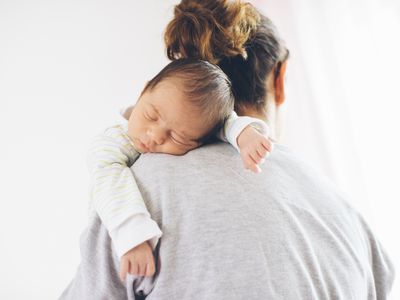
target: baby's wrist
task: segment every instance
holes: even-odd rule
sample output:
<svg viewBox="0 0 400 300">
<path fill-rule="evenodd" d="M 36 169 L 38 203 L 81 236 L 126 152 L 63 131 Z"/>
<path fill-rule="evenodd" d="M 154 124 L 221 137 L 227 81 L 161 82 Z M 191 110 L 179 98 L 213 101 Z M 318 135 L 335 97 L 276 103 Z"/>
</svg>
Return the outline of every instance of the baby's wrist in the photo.
<svg viewBox="0 0 400 300">
<path fill-rule="evenodd" d="M 257 130 L 250 125 L 252 124 L 250 124 L 246 126 L 238 136 L 236 141 L 239 148 L 239 149 L 243 147 L 246 143 L 249 136 Z"/>
<path fill-rule="evenodd" d="M 256 121 L 249 124 L 249 126 L 250 126 L 256 130 L 261 134 L 267 136 L 269 136 L 270 132 L 270 129 L 267 123 L 263 121 L 259 120 Z"/>
</svg>

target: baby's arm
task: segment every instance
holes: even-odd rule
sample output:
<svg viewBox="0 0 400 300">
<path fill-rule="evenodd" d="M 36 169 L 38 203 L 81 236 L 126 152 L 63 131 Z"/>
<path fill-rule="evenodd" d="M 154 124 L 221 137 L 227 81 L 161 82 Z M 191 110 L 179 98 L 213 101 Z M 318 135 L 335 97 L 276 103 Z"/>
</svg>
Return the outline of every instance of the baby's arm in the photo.
<svg viewBox="0 0 400 300">
<path fill-rule="evenodd" d="M 92 181 L 91 196 L 91 206 L 98 214 L 103 223 L 109 232 L 117 253 L 120 258 L 137 246 L 148 240 L 153 250 L 162 234 L 156 222 L 152 220 L 143 200 L 130 167 L 139 156 L 127 134 L 127 124 L 125 125 L 117 125 L 106 129 L 104 133 L 99 135 L 92 141 L 88 156 L 88 166 Z"/>
<path fill-rule="evenodd" d="M 271 152 L 273 144 L 269 138 L 269 128 L 267 124 L 260 119 L 244 116 L 240 117 L 233 111 L 229 118 L 225 122 L 223 129 L 220 132 L 219 137 L 224 141 L 228 142 L 237 149 L 241 156 L 246 169 L 249 169 L 256 173 L 262 172 L 258 165 L 263 163 L 267 154 Z"/>
</svg>

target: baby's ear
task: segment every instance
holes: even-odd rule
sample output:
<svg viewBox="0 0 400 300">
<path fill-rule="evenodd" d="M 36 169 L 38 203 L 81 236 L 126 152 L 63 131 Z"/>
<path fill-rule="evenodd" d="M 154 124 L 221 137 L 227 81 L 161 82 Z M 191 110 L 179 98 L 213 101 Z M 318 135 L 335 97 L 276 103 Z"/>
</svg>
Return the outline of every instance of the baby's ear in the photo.
<svg viewBox="0 0 400 300">
<path fill-rule="evenodd" d="M 129 120 L 133 109 L 134 108 L 133 104 L 132 106 L 129 106 L 125 111 L 123 115 L 123 117 L 127 120 Z"/>
</svg>

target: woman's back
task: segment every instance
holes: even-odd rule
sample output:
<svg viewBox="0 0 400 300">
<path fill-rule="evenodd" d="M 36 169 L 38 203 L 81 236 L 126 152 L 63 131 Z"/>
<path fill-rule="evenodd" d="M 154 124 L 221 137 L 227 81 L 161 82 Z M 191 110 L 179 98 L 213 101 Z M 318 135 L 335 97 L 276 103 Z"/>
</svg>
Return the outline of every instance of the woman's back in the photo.
<svg viewBox="0 0 400 300">
<path fill-rule="evenodd" d="M 393 281 L 392 265 L 361 218 L 343 199 L 334 186 L 281 146 L 277 146 L 265 164 L 261 174 L 255 175 L 242 169 L 240 158 L 228 145 L 218 144 L 197 149 L 180 158 L 166 155 L 145 155 L 132 167 L 151 214 L 160 225 L 164 233 L 159 252 L 160 267 L 153 290 L 147 299 L 163 299 L 170 297 L 177 299 L 333 299 L 384 299 Z"/>
<path fill-rule="evenodd" d="M 387 299 L 394 277 L 393 267 L 380 245 L 360 216 L 344 201 L 334 186 L 281 146 L 277 146 L 263 167 L 263 172 L 257 175 L 243 170 L 239 156 L 228 144 L 217 144 L 200 148 L 180 157 L 162 154 L 144 154 L 132 167 L 148 209 L 164 233 L 155 253 L 157 269 L 154 277 L 129 277 L 125 287 L 118 278 L 118 259 L 106 229 L 97 216 L 90 219 L 88 227 L 81 239 L 81 263 L 74 279 L 60 299 L 144 299 L 170 299 L 278 299 L 287 300 L 336 299 Z"/>
</svg>

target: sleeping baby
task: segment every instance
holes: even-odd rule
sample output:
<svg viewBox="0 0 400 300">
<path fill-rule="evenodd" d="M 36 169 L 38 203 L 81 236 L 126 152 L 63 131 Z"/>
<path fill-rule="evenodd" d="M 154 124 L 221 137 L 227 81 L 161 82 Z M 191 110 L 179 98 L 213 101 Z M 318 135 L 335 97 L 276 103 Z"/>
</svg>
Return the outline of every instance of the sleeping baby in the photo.
<svg viewBox="0 0 400 300">
<path fill-rule="evenodd" d="M 148 82 L 135 105 L 127 109 L 124 114 L 126 122 L 108 128 L 92 140 L 88 156 L 88 165 L 91 178 L 91 196 L 90 211 L 97 213 L 108 231 L 117 254 L 120 260 L 120 280 L 125 280 L 127 273 L 139 276 L 152 276 L 155 271 L 153 252 L 162 233 L 156 222 L 152 220 L 143 200 L 130 167 L 142 153 L 165 153 L 175 155 L 182 155 L 196 148 L 219 139 L 229 143 L 238 150 L 246 168 L 258 173 L 262 170 L 258 167 L 272 149 L 272 144 L 268 136 L 268 127 L 264 122 L 258 119 L 245 116 L 239 117 L 233 111 L 234 101 L 229 80 L 219 67 L 201 60 L 180 59 L 170 63 Z"/>
</svg>

